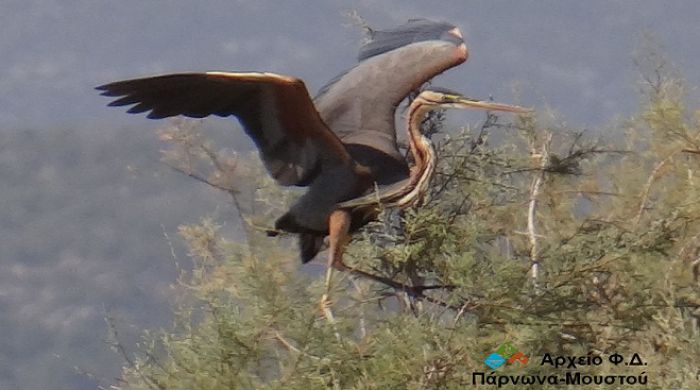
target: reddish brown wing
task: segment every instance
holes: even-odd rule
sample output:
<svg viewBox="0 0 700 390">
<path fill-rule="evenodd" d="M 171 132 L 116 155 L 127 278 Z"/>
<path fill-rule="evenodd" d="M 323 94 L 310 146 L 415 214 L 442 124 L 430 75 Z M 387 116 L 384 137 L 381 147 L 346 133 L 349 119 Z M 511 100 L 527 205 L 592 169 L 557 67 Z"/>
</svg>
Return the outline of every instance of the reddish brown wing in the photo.
<svg viewBox="0 0 700 390">
<path fill-rule="evenodd" d="M 233 115 L 237 117 L 248 135 L 253 139 L 270 174 L 281 184 L 303 186 L 309 185 L 326 165 L 343 165 L 351 163 L 351 158 L 339 139 L 324 123 L 316 110 L 303 82 L 296 78 L 269 73 L 250 73 L 209 72 L 175 74 L 115 82 L 98 87 L 104 96 L 118 97 L 109 106 L 121 106 L 134 105 L 127 112 L 132 113 L 149 112 L 147 117 L 157 119 L 179 115 L 198 118 L 214 115 L 224 117 Z"/>
</svg>

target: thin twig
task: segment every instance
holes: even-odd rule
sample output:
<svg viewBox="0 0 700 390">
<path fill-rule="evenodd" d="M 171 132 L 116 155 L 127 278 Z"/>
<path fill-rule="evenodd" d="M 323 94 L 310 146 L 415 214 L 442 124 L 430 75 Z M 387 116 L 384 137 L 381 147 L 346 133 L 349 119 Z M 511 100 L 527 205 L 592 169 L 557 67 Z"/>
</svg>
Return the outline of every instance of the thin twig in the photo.
<svg viewBox="0 0 700 390">
<path fill-rule="evenodd" d="M 219 159 L 218 155 L 206 145 L 204 143 L 199 145 L 199 147 L 207 156 L 210 160 L 212 164 L 216 169 L 218 172 L 223 174 L 225 170 Z"/>
<path fill-rule="evenodd" d="M 638 225 L 640 221 L 644 211 L 646 209 L 646 205 L 651 188 L 657 176 L 663 167 L 672 160 L 679 151 L 673 151 L 656 165 L 652 171 L 647 181 L 640 197 L 641 198 L 637 214 L 634 221 L 634 225 Z"/>
<path fill-rule="evenodd" d="M 205 178 L 198 175 L 190 170 L 179 167 L 166 162 L 165 165 L 175 171 L 212 187 L 226 192 L 231 194 L 235 194 L 238 192 L 233 188 L 225 187 L 212 182 Z"/>
<path fill-rule="evenodd" d="M 453 327 L 456 327 L 460 319 L 463 315 L 469 304 L 470 303 L 465 303 L 459 310 L 455 317 L 453 321 Z"/>
<path fill-rule="evenodd" d="M 108 344 L 113 347 L 127 364 L 148 387 L 152 389 L 161 390 L 165 388 L 148 375 L 142 372 L 138 365 L 136 363 L 130 356 L 119 339 L 119 335 L 115 324 L 113 318 L 106 314 L 105 314 L 104 318 L 106 322 L 112 339 Z"/>
<path fill-rule="evenodd" d="M 274 334 L 274 338 L 278 341 L 286 348 L 290 351 L 311 358 L 315 360 L 321 360 L 321 358 L 317 356 L 312 355 L 300 350 L 293 345 L 287 340 L 277 331 L 275 331 Z"/>
<path fill-rule="evenodd" d="M 413 299 L 424 300 L 431 303 L 450 308 L 458 311 L 462 306 L 456 306 L 424 294 L 424 291 L 438 289 L 446 289 L 450 290 L 458 287 L 454 285 L 439 285 L 417 286 L 409 286 L 385 277 L 378 276 L 355 268 L 346 268 L 338 271 L 347 272 L 353 275 L 371 280 L 405 293 Z"/>
<path fill-rule="evenodd" d="M 163 235 L 168 245 L 170 251 L 171 257 L 177 266 L 179 262 L 179 261 L 171 239 L 164 225 L 162 224 L 161 223 L 161 227 Z"/>
<path fill-rule="evenodd" d="M 366 323 L 364 305 L 360 299 L 359 310 L 360 314 L 359 315 L 360 338 L 363 339 L 367 336 Z M 358 283 L 356 279 L 351 277 L 350 280 L 357 292 L 361 297 L 364 296 L 364 292 Z"/>
</svg>

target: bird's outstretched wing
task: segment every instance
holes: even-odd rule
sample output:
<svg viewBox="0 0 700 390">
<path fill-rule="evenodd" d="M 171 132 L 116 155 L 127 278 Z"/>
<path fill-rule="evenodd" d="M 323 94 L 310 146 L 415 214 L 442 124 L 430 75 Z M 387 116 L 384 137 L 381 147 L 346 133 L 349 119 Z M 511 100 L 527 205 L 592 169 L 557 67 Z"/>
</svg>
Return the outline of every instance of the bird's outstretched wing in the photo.
<svg viewBox="0 0 700 390">
<path fill-rule="evenodd" d="M 372 31 L 370 41 L 362 46 L 358 58 L 359 64 L 329 82 L 315 98 L 316 106 L 323 119 L 344 143 L 367 145 L 401 159 L 396 143 L 394 116 L 397 105 L 410 93 L 435 76 L 467 60 L 468 53 L 459 29 L 449 23 L 437 22 L 424 19 L 417 19 L 392 29 Z"/>
<path fill-rule="evenodd" d="M 213 115 L 224 117 L 235 115 L 257 146 L 268 171 L 281 185 L 308 186 L 321 172 L 325 166 L 351 164 L 351 158 L 338 137 L 326 126 L 316 110 L 303 82 L 296 78 L 269 73 L 207 72 L 174 74 L 115 82 L 97 87 L 105 96 L 118 97 L 109 106 L 121 106 L 134 105 L 127 112 L 132 113 L 149 112 L 147 116 L 156 119 L 180 115 L 197 118 Z"/>
</svg>

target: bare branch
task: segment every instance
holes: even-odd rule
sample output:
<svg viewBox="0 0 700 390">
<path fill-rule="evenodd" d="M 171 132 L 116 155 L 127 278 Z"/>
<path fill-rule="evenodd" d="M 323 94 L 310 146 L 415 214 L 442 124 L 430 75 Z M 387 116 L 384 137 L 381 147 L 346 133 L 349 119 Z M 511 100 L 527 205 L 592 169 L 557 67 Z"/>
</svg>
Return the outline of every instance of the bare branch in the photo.
<svg viewBox="0 0 700 390">
<path fill-rule="evenodd" d="M 118 331 L 112 317 L 106 314 L 105 314 L 104 318 L 107 324 L 110 338 L 107 342 L 114 350 L 118 352 L 121 357 L 127 364 L 130 369 L 134 371 L 139 378 L 151 389 L 160 390 L 165 389 L 156 380 L 149 375 L 145 374 L 139 367 L 139 366 L 129 355 L 124 346 L 119 339 Z"/>
<path fill-rule="evenodd" d="M 544 143 L 538 153 L 533 146 L 532 157 L 535 162 L 539 157 L 539 165 L 540 171 L 533 180 L 530 191 L 530 197 L 528 209 L 527 226 L 528 234 L 530 245 L 531 277 L 536 287 L 540 271 L 540 261 L 539 256 L 540 248 L 536 226 L 536 209 L 542 185 L 545 179 L 547 166 L 549 158 L 549 150 L 552 139 L 552 133 L 547 131 Z"/>
<path fill-rule="evenodd" d="M 637 214 L 634 220 L 634 226 L 638 225 L 640 221 L 644 211 L 646 209 L 646 205 L 651 188 L 659 173 L 675 156 L 679 151 L 673 151 L 656 165 L 648 178 L 644 188 L 640 196 L 640 202 Z"/>
<path fill-rule="evenodd" d="M 321 360 L 321 358 L 317 356 L 312 355 L 298 349 L 281 335 L 278 331 L 275 331 L 273 337 L 275 339 L 279 342 L 288 350 L 297 354 L 305 356 L 315 360 Z"/>
</svg>

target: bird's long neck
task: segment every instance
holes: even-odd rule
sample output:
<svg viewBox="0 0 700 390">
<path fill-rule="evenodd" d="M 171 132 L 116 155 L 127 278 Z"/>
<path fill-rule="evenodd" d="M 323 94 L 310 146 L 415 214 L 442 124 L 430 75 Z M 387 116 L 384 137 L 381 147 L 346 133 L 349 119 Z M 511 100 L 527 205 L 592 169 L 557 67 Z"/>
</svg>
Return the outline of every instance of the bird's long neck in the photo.
<svg viewBox="0 0 700 390">
<path fill-rule="evenodd" d="M 431 141 L 421 133 L 421 126 L 424 118 L 434 107 L 423 102 L 420 98 L 416 98 L 411 104 L 409 108 L 408 121 L 407 127 L 410 150 L 414 160 L 414 164 L 411 170 L 411 185 L 419 187 L 419 192 L 424 193 L 427 188 L 434 171 L 436 163 L 436 155 Z"/>
<path fill-rule="evenodd" d="M 421 129 L 422 123 L 426 115 L 431 111 L 432 107 L 422 102 L 421 99 L 417 98 L 410 105 L 409 110 L 407 127 L 410 150 L 414 160 L 414 167 L 422 167 L 429 159 L 427 155 L 432 149 L 432 143 L 422 134 Z"/>
<path fill-rule="evenodd" d="M 434 173 L 436 165 L 436 154 L 430 140 L 421 134 L 421 124 L 426 115 L 435 107 L 425 103 L 418 98 L 409 105 L 407 126 L 409 145 L 414 161 L 407 184 L 402 184 L 400 188 L 392 189 L 381 194 L 371 194 L 345 202 L 339 204 L 338 207 L 343 208 L 370 207 L 374 211 L 378 203 L 386 207 L 394 207 L 403 208 L 421 204 L 428 190 L 430 181 Z"/>
</svg>

